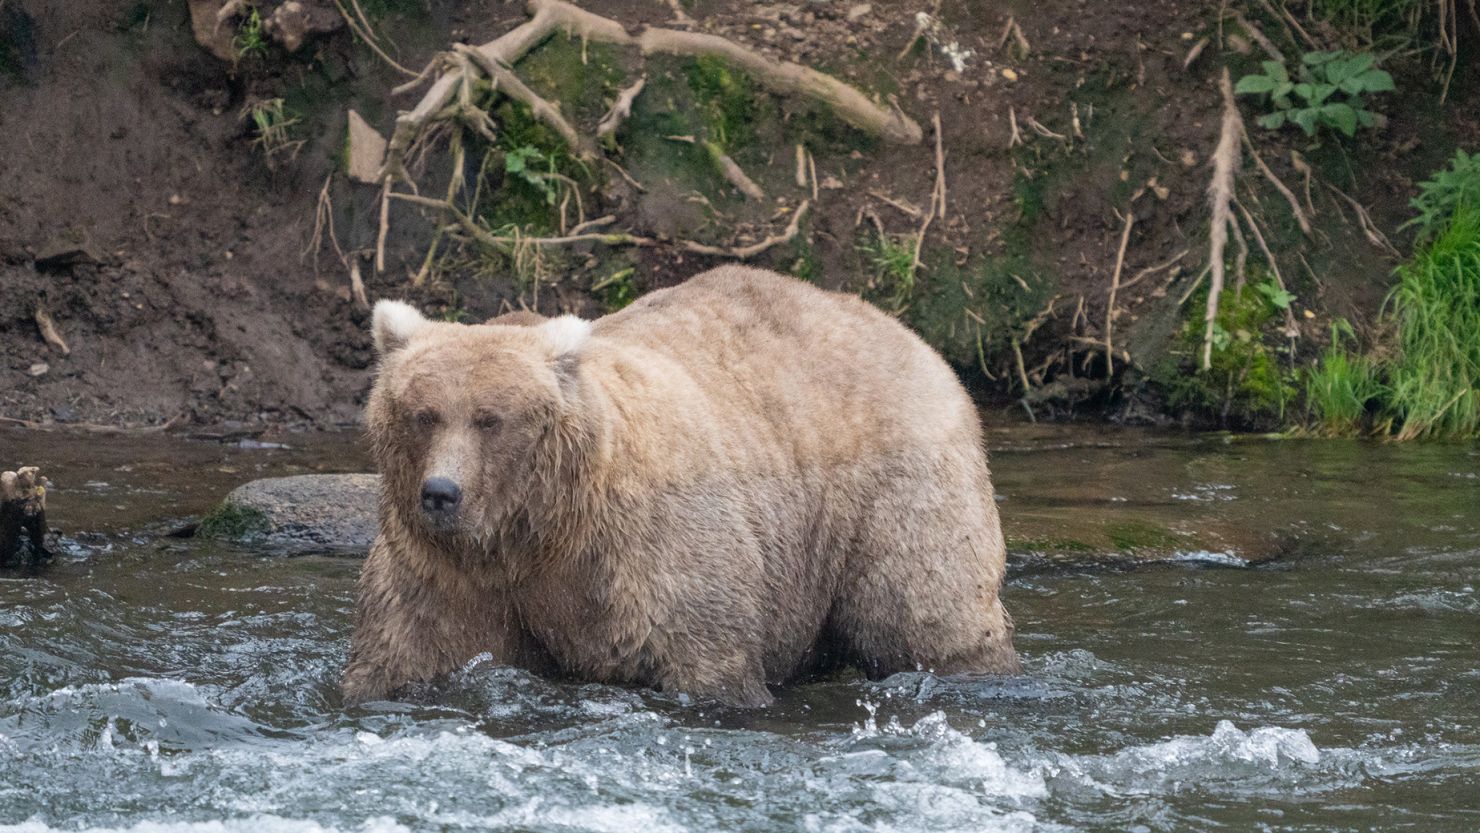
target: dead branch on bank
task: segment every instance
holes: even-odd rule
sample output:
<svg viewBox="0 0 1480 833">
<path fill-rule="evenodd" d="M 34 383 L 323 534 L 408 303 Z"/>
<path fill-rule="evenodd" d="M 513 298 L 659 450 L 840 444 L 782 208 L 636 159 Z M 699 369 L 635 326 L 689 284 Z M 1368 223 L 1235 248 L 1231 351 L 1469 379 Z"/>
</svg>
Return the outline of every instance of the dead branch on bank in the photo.
<svg viewBox="0 0 1480 833">
<path fill-rule="evenodd" d="M 467 55 L 487 74 L 509 67 L 557 31 L 589 41 L 637 47 L 643 55 L 659 53 L 690 57 L 719 57 L 753 76 L 760 84 L 776 94 L 809 96 L 830 106 L 839 117 L 858 128 L 892 142 L 917 145 L 924 137 L 921 127 L 902 113 L 877 105 L 853 87 L 816 70 L 790 62 L 773 60 L 721 36 L 651 27 L 634 37 L 619 23 L 560 0 L 529 0 L 530 20 L 496 39 L 476 47 L 460 46 L 459 54 Z M 400 115 L 388 147 L 386 175 L 404 176 L 404 159 L 410 147 L 432 121 L 446 120 L 445 110 L 464 88 L 470 88 L 481 79 L 467 68 L 439 57 L 443 72 L 413 109 Z M 566 131 L 555 128 L 569 141 Z M 571 145 L 580 150 L 579 141 Z"/>
<path fill-rule="evenodd" d="M 460 159 L 462 130 L 493 140 L 497 128 L 485 108 L 489 91 L 524 105 L 535 118 L 552 129 L 578 160 L 607 162 L 639 192 L 644 187 L 602 151 L 627 120 L 645 83 L 645 75 L 623 90 L 589 136 L 568 120 L 557 101 L 547 101 L 525 84 L 512 69 L 517 62 L 551 36 L 561 33 L 588 41 L 635 48 L 644 56 L 657 54 L 719 58 L 751 76 L 761 87 L 779 95 L 809 98 L 828 106 L 841 120 L 892 143 L 918 144 L 924 136 L 921 127 L 897 108 L 876 103 L 855 88 L 835 78 L 799 64 L 773 59 L 717 35 L 653 27 L 631 35 L 620 23 L 561 0 L 528 0 L 529 19 L 497 38 L 478 46 L 458 44 L 434 58 L 416 78 L 394 91 L 404 92 L 431 78 L 432 82 L 416 105 L 398 115 L 378 177 L 382 186 L 380 234 L 376 246 L 376 270 L 383 271 L 391 199 L 440 210 L 454 222 L 439 230 L 433 248 L 445 233 L 483 245 L 523 251 L 534 247 L 584 242 L 641 246 L 670 243 L 693 253 L 746 259 L 795 238 L 811 201 L 798 205 L 786 230 L 751 245 L 715 246 L 689 241 L 664 241 L 626 232 L 584 233 L 541 238 L 496 234 L 456 205 L 464 167 L 456 163 L 444 200 L 419 197 L 410 170 L 440 134 L 451 128 L 454 155 Z M 678 137 L 702 147 L 723 177 L 750 200 L 765 200 L 765 192 L 718 144 L 693 137 Z M 807 153 L 807 163 L 816 200 L 815 164 Z M 404 181 L 413 193 L 395 193 L 394 184 Z M 944 182 L 938 183 L 942 216 L 944 209 Z M 417 280 L 427 274 L 431 250 Z M 562 202 L 561 230 L 566 229 Z"/>
</svg>

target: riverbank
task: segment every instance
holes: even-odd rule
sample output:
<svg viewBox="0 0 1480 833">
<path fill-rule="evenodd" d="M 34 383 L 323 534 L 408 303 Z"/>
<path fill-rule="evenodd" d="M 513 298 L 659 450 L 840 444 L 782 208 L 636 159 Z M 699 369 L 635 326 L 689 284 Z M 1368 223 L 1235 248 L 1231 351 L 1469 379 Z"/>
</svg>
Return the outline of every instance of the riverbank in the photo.
<svg viewBox="0 0 1480 833">
<path fill-rule="evenodd" d="M 455 41 L 481 45 L 530 22 L 520 3 L 483 8 L 450 0 L 365 2 L 357 37 L 327 2 L 299 4 L 325 14 L 292 53 L 272 1 L 197 34 L 189 4 L 6 2 L 0 5 L 0 106 L 30 118 L 0 135 L 0 283 L 0 416 L 27 421 L 238 431 L 355 425 L 372 370 L 364 301 L 403 296 L 439 317 L 473 321 L 516 307 L 595 316 L 776 238 L 748 260 L 867 298 L 897 314 L 948 356 L 980 398 L 1046 420 L 1092 420 L 1244 428 L 1324 425 L 1308 386 L 1332 342 L 1377 361 L 1403 344 L 1384 308 L 1398 266 L 1423 245 L 1408 202 L 1463 148 L 1480 148 L 1479 29 L 1462 13 L 1440 41 L 1433 14 L 1350 19 L 1333 3 L 1246 4 L 1134 3 L 1102 8 L 944 3 L 934 15 L 896 3 L 745 4 L 715 0 L 680 6 L 637 0 L 585 5 L 627 27 L 710 33 L 767 57 L 822 69 L 921 128 L 918 144 L 873 134 L 806 100 L 782 97 L 725 62 L 654 56 L 609 43 L 549 38 L 515 64 L 516 72 L 586 135 L 639 76 L 646 80 L 625 122 L 587 159 L 521 105 L 475 93 L 493 114 L 493 140 L 458 127 L 426 144 L 395 191 L 442 195 L 456 182 L 463 213 L 482 235 L 458 230 L 456 216 L 351 178 L 350 110 L 383 139 L 427 88 L 392 94 L 408 78 L 384 58 L 415 71 Z M 1226 112 L 1218 81 L 1260 75 L 1277 53 L 1289 73 L 1328 49 L 1375 56 L 1396 87 L 1350 94 L 1365 116 L 1348 138 L 1340 120 L 1268 131 L 1257 124 L 1278 106 L 1252 90 L 1235 99 L 1249 138 L 1234 169 L 1226 285 L 1214 327 L 1204 325 L 1212 220 L 1208 196 Z M 594 229 L 653 242 L 530 244 L 606 216 Z M 1346 431 L 1382 428 L 1377 397 L 1358 400 Z M 748 194 L 721 156 L 756 188 Z"/>
</svg>

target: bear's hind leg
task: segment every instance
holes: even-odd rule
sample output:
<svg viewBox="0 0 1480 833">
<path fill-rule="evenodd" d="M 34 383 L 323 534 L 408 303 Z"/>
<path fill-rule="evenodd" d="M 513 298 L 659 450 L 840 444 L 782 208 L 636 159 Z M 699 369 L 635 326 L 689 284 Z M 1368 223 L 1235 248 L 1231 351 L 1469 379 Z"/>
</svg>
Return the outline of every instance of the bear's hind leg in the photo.
<svg viewBox="0 0 1480 833">
<path fill-rule="evenodd" d="M 870 677 L 878 678 L 902 671 L 925 670 L 940 674 L 971 673 L 1016 673 L 1021 670 L 1012 646 L 1012 623 L 999 597 L 1005 566 L 1004 544 L 984 465 L 963 461 L 936 460 L 931 468 L 934 478 L 904 479 L 874 499 L 870 514 L 854 539 L 829 623 L 845 641 L 849 655 Z"/>
</svg>

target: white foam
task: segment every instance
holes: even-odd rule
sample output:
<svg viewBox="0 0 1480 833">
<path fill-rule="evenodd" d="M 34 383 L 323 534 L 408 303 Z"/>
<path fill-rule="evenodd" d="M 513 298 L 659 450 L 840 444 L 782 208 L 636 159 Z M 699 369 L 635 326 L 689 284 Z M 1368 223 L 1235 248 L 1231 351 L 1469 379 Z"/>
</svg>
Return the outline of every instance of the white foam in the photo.
<svg viewBox="0 0 1480 833">
<path fill-rule="evenodd" d="M 168 821 L 143 821 L 128 827 L 53 827 L 43 821 L 34 818 L 15 825 L 0 825 L 0 833 L 127 833 L 408 833 L 411 829 L 387 817 L 370 818 L 356 827 L 327 827 L 309 819 L 295 819 L 272 815 L 255 815 L 234 819 L 184 822 Z"/>
</svg>

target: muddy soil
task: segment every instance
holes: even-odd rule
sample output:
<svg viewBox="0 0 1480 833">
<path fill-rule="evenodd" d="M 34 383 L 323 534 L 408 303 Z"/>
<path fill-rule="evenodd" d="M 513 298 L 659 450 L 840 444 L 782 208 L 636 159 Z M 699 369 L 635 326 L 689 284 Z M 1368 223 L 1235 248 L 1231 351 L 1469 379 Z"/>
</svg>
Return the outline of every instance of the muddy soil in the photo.
<svg viewBox="0 0 1480 833">
<path fill-rule="evenodd" d="M 596 315 L 612 300 L 590 287 L 629 262 L 636 292 L 673 284 L 718 261 L 661 246 L 629 254 L 594 248 L 572 252 L 541 290 L 513 269 L 467 269 L 452 261 L 421 288 L 411 288 L 433 228 L 421 209 L 394 203 L 383 272 L 368 259 L 379 229 L 377 186 L 352 183 L 340 172 L 347 110 L 353 108 L 383 134 L 420 93 L 391 97 L 403 77 L 342 29 L 312 36 L 293 54 L 276 43 L 226 61 L 196 43 L 186 2 L 0 0 L 0 415 L 13 421 L 237 427 L 353 425 L 367 390 L 372 359 L 364 310 L 352 296 L 347 271 L 315 224 L 322 191 L 330 196 L 337 244 L 362 264 L 368 298 L 409 297 L 433 312 L 473 320 L 518 307 Z M 920 287 L 897 311 L 939 345 L 984 396 L 1012 401 L 1035 389 L 1038 416 L 1171 420 L 1152 378 L 1188 308 L 1176 303 L 1205 262 L 1207 157 L 1216 142 L 1219 70 L 1252 65 L 1261 57 L 1220 27 L 1216 2 L 942 3 L 940 30 L 908 50 L 922 4 L 823 0 L 790 5 L 703 0 L 684 6 L 695 27 L 827 71 L 889 99 L 927 129 L 924 145 L 893 146 L 857 136 L 819 145 L 814 211 L 800 242 L 768 252 L 757 263 L 804 274 L 824 286 L 887 296 L 873 261 L 859 249 L 880 232 L 912 240 L 936 182 L 931 116 L 939 113 L 947 192 L 944 216 L 930 226 Z M 1428 57 L 1393 64 L 1401 88 L 1422 92 L 1384 100 L 1387 124 L 1356 143 L 1311 145 L 1294 134 L 1255 133 L 1262 157 L 1295 189 L 1302 185 L 1289 151 L 1300 150 L 1316 169 L 1317 232 L 1302 240 L 1274 192 L 1246 171 L 1246 200 L 1267 223 L 1297 300 L 1297 360 L 1318 350 L 1334 317 L 1370 322 L 1387 288 L 1395 258 L 1364 240 L 1349 206 L 1321 184 L 1336 184 L 1365 206 L 1400 251 L 1412 184 L 1480 137 L 1480 74 L 1467 54 L 1441 110 Z M 364 2 L 398 61 L 415 69 L 453 41 L 480 43 L 527 19 L 520 3 Z M 622 228 L 653 235 L 685 233 L 681 193 L 618 194 L 604 185 L 588 194 L 590 216 L 611 210 Z M 794 121 L 783 107 L 781 127 L 755 132 L 766 143 L 734 154 L 780 203 L 813 197 L 792 181 Z M 1103 340 L 1109 286 L 1127 210 L 1136 214 L 1122 269 L 1127 278 L 1188 252 L 1120 293 L 1115 320 L 1118 373 L 1106 385 Z M 252 105 L 278 98 L 294 112 L 293 148 L 269 155 L 246 115 Z M 674 7 L 658 0 L 584 4 L 628 26 L 674 25 Z M 727 193 L 701 225 L 715 243 L 733 242 L 744 213 L 737 195 Z M 37 311 L 53 321 L 66 347 L 43 339 Z M 1205 37 L 1210 43 L 1185 67 L 1190 50 Z M 953 67 L 948 44 L 970 56 Z"/>
</svg>

